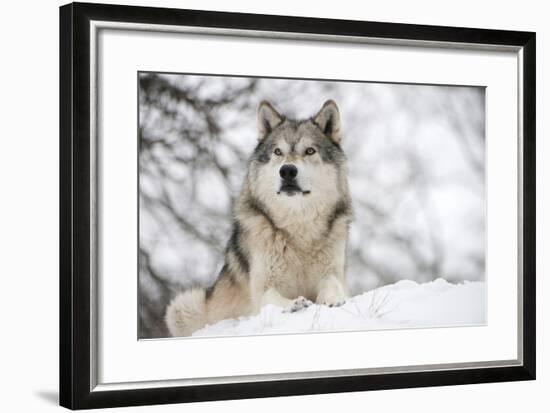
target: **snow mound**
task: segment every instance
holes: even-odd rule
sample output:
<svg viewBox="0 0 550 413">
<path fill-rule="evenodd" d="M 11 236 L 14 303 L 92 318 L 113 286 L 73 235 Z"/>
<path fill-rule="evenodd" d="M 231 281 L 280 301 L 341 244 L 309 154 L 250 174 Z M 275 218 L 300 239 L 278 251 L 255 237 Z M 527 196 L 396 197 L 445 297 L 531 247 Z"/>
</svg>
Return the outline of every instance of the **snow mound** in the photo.
<svg viewBox="0 0 550 413">
<path fill-rule="evenodd" d="M 486 288 L 484 282 L 468 282 L 460 284 L 452 284 L 440 278 L 431 282 L 420 284 L 413 281 L 405 280 L 370 291 L 348 299 L 344 305 L 334 308 L 315 304 L 303 310 L 293 313 L 287 313 L 280 307 L 266 304 L 256 316 L 224 320 L 196 331 L 192 336 L 227 336 L 290 333 L 393 329 L 481 325 L 486 323 Z"/>
</svg>

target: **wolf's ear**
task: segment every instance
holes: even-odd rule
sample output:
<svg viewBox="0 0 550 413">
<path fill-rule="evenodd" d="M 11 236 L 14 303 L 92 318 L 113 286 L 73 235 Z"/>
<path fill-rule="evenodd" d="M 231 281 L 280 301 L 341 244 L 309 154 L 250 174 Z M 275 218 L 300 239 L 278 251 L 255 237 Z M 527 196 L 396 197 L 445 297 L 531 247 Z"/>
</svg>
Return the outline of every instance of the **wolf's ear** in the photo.
<svg viewBox="0 0 550 413">
<path fill-rule="evenodd" d="M 326 135 L 330 138 L 336 143 L 339 144 L 341 140 L 340 127 L 340 117 L 338 108 L 336 104 L 333 100 L 327 100 L 323 105 L 321 109 L 315 116 L 313 120 Z"/>
<path fill-rule="evenodd" d="M 279 124 L 283 121 L 283 118 L 275 109 L 269 102 L 264 100 L 259 104 L 258 111 L 258 116 L 259 138 L 261 140 L 275 128 Z"/>
</svg>

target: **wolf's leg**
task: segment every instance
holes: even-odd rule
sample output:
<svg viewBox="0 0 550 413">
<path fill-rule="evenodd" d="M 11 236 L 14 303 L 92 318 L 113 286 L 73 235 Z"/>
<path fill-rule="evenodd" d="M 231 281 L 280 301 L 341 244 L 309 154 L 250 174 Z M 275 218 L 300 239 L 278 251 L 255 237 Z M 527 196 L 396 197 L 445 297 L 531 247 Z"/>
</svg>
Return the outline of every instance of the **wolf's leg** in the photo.
<svg viewBox="0 0 550 413">
<path fill-rule="evenodd" d="M 331 306 L 337 306 L 342 305 L 345 301 L 347 297 L 344 286 L 341 280 L 336 277 L 331 275 L 325 277 L 320 281 L 318 293 L 316 300 L 316 303 L 321 304 L 325 304 Z"/>
<path fill-rule="evenodd" d="M 282 296 L 276 289 L 272 288 L 268 288 L 262 295 L 260 303 L 260 307 L 270 304 L 286 308 L 292 304 L 292 300 Z"/>
<path fill-rule="evenodd" d="M 260 303 L 260 308 L 267 304 L 275 305 L 284 308 L 286 312 L 295 312 L 300 310 L 306 308 L 312 304 L 312 302 L 301 296 L 298 297 L 294 300 L 292 300 L 282 296 L 275 288 L 268 288 L 262 296 Z"/>
</svg>

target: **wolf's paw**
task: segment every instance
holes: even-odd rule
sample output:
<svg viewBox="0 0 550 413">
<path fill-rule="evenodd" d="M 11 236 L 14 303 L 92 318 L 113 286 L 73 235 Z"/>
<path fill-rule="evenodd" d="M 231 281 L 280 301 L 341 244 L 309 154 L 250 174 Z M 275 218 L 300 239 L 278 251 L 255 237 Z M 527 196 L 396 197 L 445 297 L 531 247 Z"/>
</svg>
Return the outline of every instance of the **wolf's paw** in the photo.
<svg viewBox="0 0 550 413">
<path fill-rule="evenodd" d="M 284 312 L 289 313 L 293 313 L 304 309 L 308 307 L 314 303 L 302 296 L 297 297 L 292 303 Z"/>
<path fill-rule="evenodd" d="M 346 302 L 347 301 L 343 300 L 341 301 L 328 303 L 322 303 L 331 308 L 343 306 Z"/>
</svg>

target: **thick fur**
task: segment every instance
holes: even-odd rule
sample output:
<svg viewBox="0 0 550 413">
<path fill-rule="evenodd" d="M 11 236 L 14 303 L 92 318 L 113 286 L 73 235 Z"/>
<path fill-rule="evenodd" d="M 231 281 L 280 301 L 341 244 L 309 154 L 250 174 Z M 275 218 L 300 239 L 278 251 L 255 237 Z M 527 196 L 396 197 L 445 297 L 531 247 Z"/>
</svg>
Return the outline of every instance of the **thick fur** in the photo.
<svg viewBox="0 0 550 413">
<path fill-rule="evenodd" d="M 167 308 L 165 321 L 172 336 L 187 336 L 205 325 L 225 319 L 254 314 L 265 304 L 274 304 L 291 311 L 302 308 L 310 301 L 334 306 L 346 300 L 345 264 L 348 229 L 352 214 L 347 178 L 345 156 L 341 148 L 340 118 L 337 106 L 333 101 L 327 101 L 315 117 L 300 121 L 285 118 L 276 111 L 270 103 L 263 101 L 258 108 L 259 142 L 248 163 L 248 171 L 239 197 L 234 208 L 234 220 L 233 231 L 225 252 L 225 263 L 215 283 L 205 290 L 194 289 L 183 292 L 176 296 Z M 289 186 L 283 182 L 281 168 L 284 164 L 296 167 L 297 174 Z"/>
</svg>

